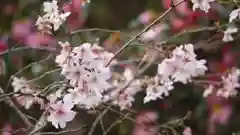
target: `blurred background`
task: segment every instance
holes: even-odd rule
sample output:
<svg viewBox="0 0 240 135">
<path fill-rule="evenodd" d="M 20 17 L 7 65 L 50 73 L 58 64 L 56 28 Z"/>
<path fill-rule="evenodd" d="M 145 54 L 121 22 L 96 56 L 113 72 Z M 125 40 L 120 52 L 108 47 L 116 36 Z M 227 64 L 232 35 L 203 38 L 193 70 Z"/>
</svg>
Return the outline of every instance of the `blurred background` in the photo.
<svg viewBox="0 0 240 135">
<path fill-rule="evenodd" d="M 7 93 L 12 91 L 9 81 L 11 75 L 16 73 L 27 65 L 32 64 L 22 72 L 16 75 L 23 76 L 29 79 L 39 76 L 52 69 L 57 68 L 53 62 L 54 58 L 59 51 L 58 41 L 71 40 L 73 45 L 78 45 L 84 42 L 97 42 L 111 52 L 115 52 L 121 45 L 143 29 L 147 25 L 172 5 L 170 0 L 92 0 L 83 6 L 84 0 L 74 0 L 70 3 L 66 0 L 59 0 L 59 3 L 64 11 L 72 11 L 71 15 L 67 20 L 67 28 L 72 32 L 79 30 L 85 30 L 71 36 L 67 35 L 65 27 L 51 35 L 45 35 L 35 29 L 35 21 L 42 11 L 42 4 L 45 0 L 1 0 L 0 5 L 0 79 L 0 83 Z M 190 85 L 176 84 L 175 90 L 170 92 L 170 96 L 160 100 L 153 101 L 147 104 L 143 104 L 144 93 L 140 93 L 136 95 L 136 100 L 131 109 L 123 111 L 122 113 L 137 121 L 142 125 L 140 126 L 129 120 L 123 119 L 118 113 L 108 112 L 97 126 L 93 134 L 100 135 L 111 125 L 117 120 L 123 120 L 117 123 L 108 134 L 111 135 L 155 135 L 155 133 L 145 131 L 144 128 L 153 129 L 157 128 L 156 123 L 161 124 L 173 121 L 169 128 L 160 128 L 160 132 L 164 134 L 182 134 L 185 127 L 191 127 L 193 135 L 231 135 L 240 131 L 240 97 L 236 95 L 233 99 L 225 100 L 213 95 L 204 99 L 202 95 L 204 87 Z M 239 35 L 236 35 L 236 40 L 227 44 L 222 42 L 223 31 L 228 20 L 228 13 L 236 6 L 229 0 L 224 5 L 213 3 L 211 11 L 207 14 L 200 11 L 192 11 L 190 2 L 185 2 L 174 10 L 160 22 L 155 25 L 153 30 L 142 35 L 139 40 L 132 43 L 133 46 L 127 49 L 119 58 L 124 59 L 141 58 L 145 52 L 142 48 L 137 46 L 140 44 L 157 44 L 167 39 L 169 41 L 169 45 L 187 43 L 195 43 L 199 58 L 204 58 L 208 60 L 209 73 L 213 74 L 222 73 L 231 67 L 239 65 Z M 25 135 L 24 131 L 12 132 L 18 129 L 24 128 L 21 120 L 17 114 L 6 104 L 0 100 L 0 135 Z M 80 132 L 70 132 L 65 134 L 72 135 L 84 135 L 90 130 L 93 122 L 99 114 L 100 109 L 86 111 L 81 109 L 74 121 L 68 124 L 67 128 L 76 128 L 86 124 L 86 128 Z M 57 72 L 45 76 L 37 80 L 36 83 L 40 88 L 62 78 Z M 21 109 L 33 122 L 38 119 L 42 112 L 37 104 L 28 110 Z M 154 76 L 158 65 L 154 65 L 145 73 L 150 76 Z M 49 125 L 43 131 L 58 131 Z M 122 70 L 126 67 L 137 63 L 132 63 L 125 65 L 121 65 L 118 70 Z M 214 76 L 210 76 L 208 80 L 215 80 Z M 215 28 L 208 31 L 202 28 Z M 101 28 L 98 31 L 91 28 Z M 172 0 L 176 3 L 180 0 Z M 146 116 L 151 119 L 145 119 Z M 191 112 L 189 116 L 187 112 Z"/>
</svg>

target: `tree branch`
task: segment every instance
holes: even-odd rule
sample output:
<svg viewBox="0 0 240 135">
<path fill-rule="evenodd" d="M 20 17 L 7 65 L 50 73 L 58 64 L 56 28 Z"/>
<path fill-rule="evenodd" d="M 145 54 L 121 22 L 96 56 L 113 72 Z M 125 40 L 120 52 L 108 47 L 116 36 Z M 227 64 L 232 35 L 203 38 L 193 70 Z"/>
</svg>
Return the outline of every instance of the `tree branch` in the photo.
<svg viewBox="0 0 240 135">
<path fill-rule="evenodd" d="M 140 36 L 148 30 L 154 25 L 162 19 L 176 7 L 182 3 L 186 1 L 184 0 L 181 1 L 175 5 L 172 6 L 168 9 L 161 15 L 157 18 L 150 24 L 143 29 L 143 30 L 133 37 L 120 48 L 109 61 L 106 65 L 107 66 L 112 62 L 115 57 L 119 54 L 131 43 Z"/>
</svg>

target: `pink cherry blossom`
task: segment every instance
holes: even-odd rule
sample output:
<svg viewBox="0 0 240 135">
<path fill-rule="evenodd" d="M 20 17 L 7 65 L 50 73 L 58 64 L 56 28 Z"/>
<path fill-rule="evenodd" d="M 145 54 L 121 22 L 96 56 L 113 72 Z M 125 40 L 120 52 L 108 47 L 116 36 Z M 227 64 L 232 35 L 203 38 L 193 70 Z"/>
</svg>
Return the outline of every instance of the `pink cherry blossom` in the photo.
<svg viewBox="0 0 240 135">
<path fill-rule="evenodd" d="M 72 121 L 74 118 L 76 114 L 77 113 L 71 110 L 73 108 L 72 104 L 71 104 L 64 102 L 60 101 L 55 104 L 51 104 L 50 106 L 52 110 L 50 110 L 50 114 L 47 118 L 48 121 L 52 123 L 52 125 L 56 128 L 64 128 L 66 127 L 66 123 Z"/>
</svg>

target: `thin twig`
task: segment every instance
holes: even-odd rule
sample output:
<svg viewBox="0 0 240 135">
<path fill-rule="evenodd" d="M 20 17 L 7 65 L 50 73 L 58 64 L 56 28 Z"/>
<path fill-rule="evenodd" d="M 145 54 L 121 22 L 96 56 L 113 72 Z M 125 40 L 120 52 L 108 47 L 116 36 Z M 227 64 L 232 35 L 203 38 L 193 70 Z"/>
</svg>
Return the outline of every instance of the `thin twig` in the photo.
<svg viewBox="0 0 240 135">
<path fill-rule="evenodd" d="M 71 129 L 58 132 L 44 132 L 37 134 L 40 135 L 57 135 L 71 132 L 76 132 L 81 131 L 87 126 L 85 125 L 84 125 L 79 128 L 75 129 Z"/>
<path fill-rule="evenodd" d="M 33 62 L 22 68 L 17 71 L 19 72 L 17 72 L 11 76 L 8 82 L 8 83 L 5 88 L 5 91 L 7 91 L 13 78 L 14 77 L 18 75 L 24 71 L 25 70 L 31 67 L 35 64 L 41 63 L 46 61 L 52 58 L 52 55 L 48 55 L 47 57 L 39 61 L 35 62 Z"/>
<path fill-rule="evenodd" d="M 27 126 L 27 128 L 33 127 L 32 126 L 32 124 L 24 114 L 15 104 L 12 99 L 8 96 L 6 96 L 6 100 L 4 100 L 4 102 L 14 109 L 23 121 Z M 4 90 L 0 87 L 0 93 L 4 94 Z"/>
<path fill-rule="evenodd" d="M 45 95 L 54 88 L 58 86 L 62 86 L 63 84 L 62 85 L 63 81 L 56 81 L 58 82 L 54 82 L 50 84 L 45 87 L 44 88 L 43 90 L 38 93 L 38 94 L 42 94 Z"/>
<path fill-rule="evenodd" d="M 33 129 L 28 135 L 33 135 L 37 133 L 38 132 L 47 125 L 46 114 L 48 112 L 47 110 L 46 112 L 47 108 L 42 114 L 39 119 L 36 123 Z"/>
<path fill-rule="evenodd" d="M 44 50 L 53 51 L 56 49 L 54 48 L 34 48 L 26 46 L 23 47 L 11 48 L 4 51 L 0 53 L 0 56 L 4 55 L 8 53 L 20 51 L 27 50 L 35 49 L 40 50 Z"/>
<path fill-rule="evenodd" d="M 6 96 L 11 96 L 15 94 L 18 94 L 20 92 L 12 92 L 10 93 L 4 94 L 0 94 L 0 99 L 3 98 L 8 97 Z"/>
<path fill-rule="evenodd" d="M 104 124 L 103 119 L 102 120 L 101 118 L 99 123 L 103 132 L 107 131 L 105 129 L 105 128 Z M 101 113 L 102 112 L 99 112 L 99 116 Z"/>
<path fill-rule="evenodd" d="M 181 1 L 175 5 L 172 6 L 168 9 L 161 15 L 157 18 L 150 24 L 143 29 L 143 30 L 133 37 L 120 48 L 108 62 L 106 65 L 107 66 L 112 62 L 115 57 L 119 54 L 131 43 L 140 36 L 148 30 L 150 29 L 148 28 L 150 28 L 162 19 L 171 11 L 176 7 L 182 3 L 186 1 L 184 0 Z"/>
<path fill-rule="evenodd" d="M 106 108 L 105 108 L 103 112 L 97 117 L 92 125 L 91 129 L 90 130 L 87 135 L 92 135 L 96 127 L 99 122 L 108 111 L 110 107 L 110 106 Z"/>
<path fill-rule="evenodd" d="M 112 128 L 116 126 L 116 125 L 122 123 L 126 118 L 127 120 L 127 116 L 128 118 L 130 114 L 129 113 L 127 114 L 123 117 L 124 118 L 118 119 L 107 128 L 103 134 L 103 135 L 107 135 L 111 130 Z"/>
<path fill-rule="evenodd" d="M 112 30 L 108 29 L 94 28 L 90 28 L 88 29 L 82 29 L 71 32 L 71 35 L 73 35 L 77 33 L 86 32 L 98 31 L 105 32 L 113 33 L 114 32 L 119 32 L 123 33 L 119 30 Z"/>
<path fill-rule="evenodd" d="M 15 134 L 17 134 L 19 132 L 25 132 L 29 129 L 24 128 L 20 128 L 12 131 L 9 131 L 5 129 L 0 129 L 0 132 L 4 134 L 4 133 L 8 133 L 12 135 Z"/>
<path fill-rule="evenodd" d="M 38 80 L 46 76 L 47 75 L 61 70 L 61 68 L 56 68 L 58 69 L 55 69 L 48 71 L 41 75 L 37 77 L 30 80 L 29 81 L 29 82 L 33 82 Z"/>
<path fill-rule="evenodd" d="M 137 122 L 137 121 L 132 118 L 128 116 L 127 116 L 121 112 L 120 112 L 117 110 L 111 107 L 109 107 L 109 111 L 111 111 L 120 115 L 133 122 L 137 125 L 143 128 L 145 127 L 141 126 L 143 125 Z M 146 130 L 154 133 L 158 135 L 162 135 L 160 133 L 154 130 L 150 129 L 144 129 Z M 102 106 L 107 107 L 105 105 Z"/>
</svg>

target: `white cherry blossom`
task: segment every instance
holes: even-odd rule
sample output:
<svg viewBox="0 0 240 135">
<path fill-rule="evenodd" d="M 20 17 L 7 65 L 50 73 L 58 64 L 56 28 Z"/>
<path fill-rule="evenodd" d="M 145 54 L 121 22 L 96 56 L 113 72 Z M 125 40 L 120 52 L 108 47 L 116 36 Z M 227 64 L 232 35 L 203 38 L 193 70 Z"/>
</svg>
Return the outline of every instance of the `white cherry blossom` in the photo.
<svg viewBox="0 0 240 135">
<path fill-rule="evenodd" d="M 236 89 L 240 87 L 239 78 L 240 74 L 240 70 L 238 69 L 232 69 L 232 71 L 225 76 L 222 76 L 222 79 L 223 87 L 219 89 L 218 88 L 217 95 L 222 97 L 227 98 L 235 96 L 238 92 Z"/>
<path fill-rule="evenodd" d="M 57 0 L 53 0 L 52 2 L 45 2 L 43 3 L 44 9 L 45 14 L 43 16 L 39 16 L 35 24 L 40 31 L 47 32 L 50 34 L 51 34 L 51 30 L 57 31 L 61 25 L 65 22 L 67 17 L 71 14 L 70 12 L 62 13 L 58 10 Z"/>
<path fill-rule="evenodd" d="M 229 22 L 233 22 L 233 20 L 238 19 L 240 18 L 240 8 L 234 10 L 230 13 L 229 18 Z"/>
<path fill-rule="evenodd" d="M 14 77 L 12 83 L 11 83 L 14 90 L 14 92 L 20 92 L 13 95 L 18 103 L 24 107 L 25 109 L 29 109 L 34 103 L 37 103 L 41 105 L 42 107 L 43 105 L 43 99 L 41 99 L 38 97 L 33 96 L 35 95 L 37 91 L 40 91 L 37 89 L 24 78 L 23 77 L 19 78 L 18 77 Z"/>
<path fill-rule="evenodd" d="M 163 99 L 163 96 L 167 96 L 169 95 L 169 91 L 173 90 L 174 86 L 173 88 L 173 82 L 169 81 L 170 82 L 165 82 L 164 84 L 160 84 L 159 82 L 159 78 L 156 76 L 154 80 L 154 83 L 153 84 L 149 84 L 146 90 L 146 96 L 144 98 L 144 103 L 146 103 L 150 101 L 159 99 Z"/>
<path fill-rule="evenodd" d="M 216 95 L 224 98 L 227 98 L 236 96 L 238 92 L 237 88 L 240 88 L 239 78 L 240 74 L 240 69 L 237 69 L 233 68 L 232 70 L 225 75 L 220 78 L 222 79 L 220 83 L 222 84 L 217 87 L 212 86 L 214 85 L 209 85 L 209 86 L 205 91 L 203 95 L 205 97 L 206 97 L 212 93 L 214 91 L 216 91 Z"/>
<path fill-rule="evenodd" d="M 212 85 L 210 85 L 204 90 L 203 97 L 207 97 L 212 94 L 214 90 L 214 86 Z"/>
<path fill-rule="evenodd" d="M 233 41 L 232 33 L 233 34 L 238 32 L 238 28 L 233 26 L 231 26 L 227 28 L 224 32 L 224 36 L 222 40 L 225 42 Z"/>
<path fill-rule="evenodd" d="M 193 4 L 193 7 L 192 8 L 194 11 L 198 8 L 203 11 L 207 13 L 208 13 L 209 9 L 211 8 L 210 3 L 216 0 L 191 0 Z"/>
<path fill-rule="evenodd" d="M 49 13 L 54 12 L 58 12 L 58 9 L 57 0 L 53 0 L 52 2 L 45 2 L 43 3 L 44 9 L 43 8 L 44 12 Z"/>
<path fill-rule="evenodd" d="M 74 100 L 74 104 L 78 104 L 84 106 L 84 108 L 90 108 L 95 105 L 99 103 L 103 97 L 103 93 L 111 87 L 111 86 L 108 82 L 112 75 L 109 67 L 105 67 L 105 64 L 106 60 L 100 55 L 104 53 L 103 52 L 99 53 L 95 52 L 97 48 L 92 48 L 92 45 L 89 43 L 84 43 L 79 46 L 71 48 L 69 48 L 68 44 L 64 43 L 66 44 L 62 44 L 63 49 L 59 55 L 57 56 L 55 61 L 57 62 L 62 69 L 61 74 L 66 77 L 67 80 L 69 80 L 69 84 L 73 87 L 73 90 L 69 90 L 67 94 L 63 98 L 71 100 L 70 99 Z M 83 99 L 89 98 L 90 96 L 93 101 L 95 102 L 92 104 L 84 101 Z M 64 45 L 65 46 L 67 47 L 66 50 L 64 49 Z M 68 58 L 67 62 L 63 62 L 67 59 Z M 79 100 L 75 99 L 79 97 Z M 86 106 L 89 105 L 91 106 Z"/>
<path fill-rule="evenodd" d="M 141 83 L 140 80 L 136 79 L 134 79 L 134 75 L 132 69 L 126 67 L 123 73 L 123 79 L 121 80 L 114 80 L 112 84 L 113 89 L 110 93 L 110 94 L 104 97 L 105 98 L 108 100 L 112 101 L 113 104 L 119 106 L 121 110 L 123 110 L 132 106 L 132 102 L 136 101 L 135 100 L 134 96 L 141 90 L 140 85 L 141 87 Z M 128 87 L 125 86 L 128 85 Z"/>
<path fill-rule="evenodd" d="M 61 53 L 57 56 L 56 57 L 55 62 L 59 64 L 59 66 L 63 66 L 66 62 L 67 63 L 68 60 L 70 60 L 70 53 L 72 48 L 70 44 L 68 44 L 70 43 L 66 41 L 65 43 L 59 42 L 59 44 L 60 44 L 62 48 Z"/>
<path fill-rule="evenodd" d="M 72 111 L 73 105 L 71 103 L 59 101 L 55 104 L 52 104 L 50 105 L 51 109 L 49 112 L 50 112 L 50 114 L 47 118 L 48 121 L 51 122 L 54 127 L 58 129 L 60 126 L 60 128 L 64 128 L 66 127 L 66 123 L 69 122 L 73 120 L 76 114 L 76 112 Z"/>
<path fill-rule="evenodd" d="M 64 90 L 61 89 L 57 90 L 57 91 L 53 93 L 48 95 L 47 98 L 50 104 L 54 103 L 58 100 L 57 99 L 62 97 L 62 93 L 63 91 Z"/>
<path fill-rule="evenodd" d="M 196 59 L 196 55 L 194 51 L 194 46 L 191 44 L 184 44 L 186 45 L 181 45 L 173 50 L 172 53 L 171 57 L 169 58 L 164 59 L 159 65 L 158 63 L 158 72 L 156 76 L 153 84 L 149 84 L 146 90 L 146 96 L 144 99 L 144 103 L 148 102 L 152 100 L 161 99 L 163 98 L 163 95 L 167 96 L 169 95 L 169 91 L 173 89 L 173 83 L 176 82 L 180 82 L 184 84 L 191 82 L 193 77 L 198 77 L 196 76 L 202 75 L 206 72 L 207 68 L 205 65 L 206 64 L 206 60 L 198 60 Z"/>
<path fill-rule="evenodd" d="M 206 65 L 205 67 L 206 61 L 204 60 L 196 60 L 196 55 L 194 52 L 193 45 L 191 44 L 185 44 L 187 45 L 182 45 L 178 47 L 175 48 L 172 52 L 172 57 L 167 59 L 164 59 L 158 66 L 158 75 L 160 78 L 160 82 L 162 83 L 167 82 L 170 80 L 176 82 L 181 82 L 185 84 L 188 82 L 191 82 L 191 78 L 194 77 L 201 75 L 202 75 L 206 72 L 207 68 Z"/>
</svg>

